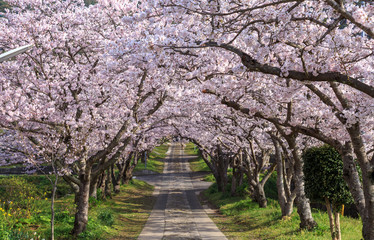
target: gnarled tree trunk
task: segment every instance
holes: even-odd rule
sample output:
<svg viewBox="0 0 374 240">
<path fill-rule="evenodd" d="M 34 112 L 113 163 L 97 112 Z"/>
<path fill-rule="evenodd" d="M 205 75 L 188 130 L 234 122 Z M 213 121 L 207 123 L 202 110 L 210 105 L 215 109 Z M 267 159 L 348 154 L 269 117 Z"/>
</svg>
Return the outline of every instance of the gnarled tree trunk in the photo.
<svg viewBox="0 0 374 240">
<path fill-rule="evenodd" d="M 217 146 L 215 152 L 209 155 L 207 152 L 203 151 L 202 154 L 203 159 L 208 166 L 212 172 L 213 176 L 215 177 L 218 188 L 218 191 L 223 192 L 225 192 L 227 183 L 228 183 L 228 178 L 227 173 L 228 167 L 231 161 L 231 159 L 229 155 L 223 153 L 220 146 Z"/>
<path fill-rule="evenodd" d="M 281 147 L 279 142 L 279 138 L 274 135 L 271 135 L 273 143 L 275 150 L 275 156 L 277 164 L 277 185 L 278 201 L 280 205 L 281 209 L 282 217 L 288 217 L 292 214 L 293 208 L 293 204 L 296 197 L 295 191 L 291 192 L 290 185 L 292 177 L 292 167 L 289 160 L 290 169 L 289 170 L 289 174 L 287 174 L 285 163 L 284 159 L 281 154 Z"/>
<path fill-rule="evenodd" d="M 133 159 L 131 158 L 127 159 L 126 163 L 125 164 L 125 168 L 123 177 L 124 183 L 124 184 L 128 184 L 131 179 L 132 179 L 133 173 L 134 170 L 138 163 L 139 159 L 140 158 L 142 154 L 135 153 L 134 155 L 133 153 Z"/>
<path fill-rule="evenodd" d="M 288 143 L 289 147 L 292 151 L 292 155 L 294 160 L 294 165 L 295 187 L 296 193 L 297 211 L 300 217 L 300 228 L 305 229 L 314 229 L 317 225 L 313 218 L 311 211 L 309 199 L 306 197 L 304 184 L 303 161 L 300 154 L 299 149 L 296 143 L 296 137 L 295 133 L 290 135 L 287 135 L 286 139 Z"/>
<path fill-rule="evenodd" d="M 257 185 L 256 183 L 253 194 L 253 199 L 258 203 L 260 208 L 266 208 L 267 206 L 267 202 L 266 195 L 264 189 L 264 185 L 260 183 L 258 183 Z"/>
<path fill-rule="evenodd" d="M 91 174 L 91 166 L 86 166 L 79 175 L 80 184 L 79 187 L 79 192 L 77 196 L 77 203 L 74 226 L 72 233 L 75 238 L 81 233 L 85 230 L 88 222 L 89 197 L 90 192 Z"/>
<path fill-rule="evenodd" d="M 252 139 L 248 139 L 250 152 L 247 150 L 245 150 L 245 158 L 249 190 L 251 195 L 252 199 L 259 204 L 259 207 L 263 208 L 267 207 L 267 200 L 265 192 L 264 187 L 267 181 L 271 175 L 274 171 L 276 166 L 276 162 L 271 165 L 270 168 L 267 168 L 270 162 L 270 151 L 261 147 L 259 142 L 254 138 Z M 255 141 L 259 150 L 260 148 L 261 155 L 255 153 L 253 141 Z M 265 175 L 260 182 L 260 174 L 265 174 Z"/>
</svg>

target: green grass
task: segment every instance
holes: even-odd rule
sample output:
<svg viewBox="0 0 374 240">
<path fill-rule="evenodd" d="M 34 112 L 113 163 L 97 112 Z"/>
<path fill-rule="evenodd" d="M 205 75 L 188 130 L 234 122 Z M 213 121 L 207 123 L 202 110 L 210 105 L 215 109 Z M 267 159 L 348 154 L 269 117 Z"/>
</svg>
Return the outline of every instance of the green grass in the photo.
<svg viewBox="0 0 374 240">
<path fill-rule="evenodd" d="M 155 172 L 162 173 L 163 171 L 163 169 L 164 163 L 161 161 L 149 159 L 147 161 L 147 166 L 145 169 L 145 164 L 143 163 L 138 163 L 134 171 L 149 170 Z"/>
<path fill-rule="evenodd" d="M 99 239 L 113 240 L 120 239 L 136 239 L 143 228 L 153 207 L 156 198 L 152 195 L 154 187 L 144 182 L 134 179 L 127 185 L 123 185 L 119 194 L 113 195 L 113 199 L 102 200 L 90 199 L 89 219 L 86 231 L 80 235 L 78 239 L 92 240 Z M 50 229 L 49 222 L 51 217 L 50 202 L 51 185 L 46 176 L 38 175 L 23 175 L 19 176 L 0 176 L 0 180 L 5 178 L 12 178 L 14 181 L 22 183 L 22 181 L 33 190 L 33 201 L 26 196 L 26 201 L 32 203 L 28 205 L 30 209 L 26 211 L 21 209 L 23 214 L 21 219 L 15 215 L 20 215 L 12 210 L 11 215 L 7 216 L 3 225 L 0 224 L 0 239 L 4 236 L 13 236 L 9 239 L 50 239 Z M 57 240 L 71 239 L 70 233 L 73 227 L 75 210 L 74 197 L 68 184 L 60 179 L 57 190 L 57 197 L 55 207 L 56 218 L 55 219 L 55 236 Z M 162 172 L 164 163 L 160 160 L 165 157 L 169 146 L 167 145 L 162 145 L 157 147 L 150 153 L 147 164 L 147 169 L 159 172 Z M 29 195 L 30 191 L 25 188 L 23 195 Z M 3 228 L 3 226 L 16 226 L 12 228 Z M 6 208 L 2 202 L 0 202 L 0 207 Z M 5 187 L 6 191 L 10 187 Z M 25 198 L 20 197 L 20 201 Z"/>
<path fill-rule="evenodd" d="M 144 226 L 148 218 L 154 204 L 155 200 L 154 196 L 152 195 L 154 187 L 142 181 L 137 180 L 133 180 L 127 185 L 122 185 L 120 193 L 105 201 L 90 200 L 89 219 L 86 231 L 79 236 L 79 239 L 85 240 L 96 239 L 136 239 Z M 55 233 L 56 239 L 60 240 L 71 239 L 70 231 L 72 230 L 74 222 L 74 214 L 75 206 L 73 202 L 73 196 L 69 196 L 58 200 L 56 204 L 56 222 Z M 48 225 L 39 223 L 39 227 L 38 232 L 43 236 L 50 238 L 50 231 Z M 48 211 L 46 210 L 43 215 L 48 219 Z"/>
<path fill-rule="evenodd" d="M 195 146 L 194 144 L 189 142 L 190 143 L 187 143 L 185 148 L 184 149 L 185 154 L 188 155 L 194 155 L 197 157 L 195 158 L 194 158 L 189 161 L 190 165 L 190 169 L 195 172 L 201 171 L 204 172 L 210 172 L 210 170 L 202 158 L 201 154 L 200 154 L 198 149 L 193 146 Z"/>
<path fill-rule="evenodd" d="M 263 240 L 267 239 L 282 240 L 297 240 L 301 239 L 306 240 L 318 240 L 331 239 L 329 227 L 328 217 L 327 213 L 313 210 L 313 216 L 319 226 L 312 231 L 301 231 L 299 228 L 299 217 L 295 209 L 289 220 L 281 220 L 281 213 L 279 205 L 276 200 L 268 199 L 268 208 L 259 208 L 257 203 L 248 198 L 242 197 L 229 197 L 225 198 L 222 194 L 208 189 L 204 193 L 205 197 L 212 203 L 219 208 L 220 214 L 214 214 L 210 216 L 224 234 L 230 239 L 259 239 Z M 341 217 L 341 223 L 342 239 L 349 240 L 354 240 L 361 239 L 361 231 L 362 225 L 360 220 L 347 217 Z"/>
<path fill-rule="evenodd" d="M 153 207 L 156 198 L 152 195 L 154 187 L 142 181 L 133 179 L 128 185 L 122 185 L 120 193 L 107 200 L 96 200 L 90 199 L 89 218 L 86 231 L 81 234 L 78 239 L 82 240 L 109 239 L 136 239 L 143 228 Z M 15 228 L 11 229 L 0 229 L 0 240 L 4 230 L 16 237 L 9 239 L 43 239 L 41 238 L 50 239 L 50 222 L 51 214 L 49 198 L 45 199 L 43 198 L 36 201 L 30 201 L 33 205 L 29 215 L 27 217 L 17 218 L 15 212 L 12 212 L 12 216 L 5 219 L 8 220 L 16 221 Z M 56 199 L 55 208 L 55 236 L 57 240 L 67 240 L 72 238 L 70 233 L 73 228 L 75 207 L 73 194 Z"/>
<path fill-rule="evenodd" d="M 25 180 L 30 184 L 35 185 L 39 192 L 41 194 L 45 192 L 46 193 L 46 197 L 50 198 L 52 194 L 52 187 L 51 183 L 46 176 L 42 175 L 2 175 L 1 174 L 0 179 L 13 178 L 21 178 Z M 60 178 L 57 185 L 57 197 L 62 197 L 73 193 L 70 186 L 61 178 Z M 49 175 L 49 176 L 54 182 L 55 176 L 55 175 Z"/>
<path fill-rule="evenodd" d="M 190 142 L 186 144 L 184 149 L 184 153 L 187 155 L 198 155 L 199 153 L 199 151 L 197 147 L 194 146 L 196 145 Z"/>
<path fill-rule="evenodd" d="M 161 159 L 166 157 L 166 152 L 168 151 L 169 147 L 169 146 L 166 142 L 165 144 L 155 147 L 149 155 L 149 158 L 152 159 Z"/>
<path fill-rule="evenodd" d="M 24 164 L 14 164 L 12 165 L 8 165 L 0 166 L 0 168 L 11 168 L 24 167 Z"/>
<path fill-rule="evenodd" d="M 136 239 L 142 230 L 147 220 L 155 202 L 155 197 L 152 195 L 154 187 L 142 181 L 134 180 L 129 185 L 121 186 L 121 192 L 112 199 L 104 202 L 97 207 L 92 209 L 90 212 L 90 216 L 94 219 L 98 218 L 99 214 L 110 209 L 114 218 L 114 224 L 110 227 L 106 227 L 102 239 Z"/>
<path fill-rule="evenodd" d="M 145 168 L 145 164 L 143 162 L 139 162 L 136 167 L 135 170 L 135 171 L 139 171 L 147 169 L 148 170 L 156 172 L 161 173 L 163 172 L 164 162 L 160 160 L 166 157 L 166 152 L 168 151 L 169 147 L 169 145 L 168 144 L 164 144 L 154 148 L 153 150 L 149 155 L 147 161 L 147 168 Z"/>
</svg>

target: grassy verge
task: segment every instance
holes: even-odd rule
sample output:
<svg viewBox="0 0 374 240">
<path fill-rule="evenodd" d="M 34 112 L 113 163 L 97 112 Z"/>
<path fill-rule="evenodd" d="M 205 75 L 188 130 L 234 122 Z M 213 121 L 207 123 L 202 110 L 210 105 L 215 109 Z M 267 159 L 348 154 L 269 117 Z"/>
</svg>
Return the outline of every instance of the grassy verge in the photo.
<svg viewBox="0 0 374 240">
<path fill-rule="evenodd" d="M 290 218 L 285 220 L 281 220 L 281 211 L 277 201 L 276 180 L 276 173 L 274 173 L 265 185 L 265 189 L 268 199 L 268 207 L 265 209 L 259 208 L 257 204 L 247 197 L 231 197 L 227 194 L 218 193 L 215 183 L 208 189 L 203 192 L 204 198 L 219 209 L 218 213 L 210 214 L 211 219 L 215 222 L 221 231 L 230 239 L 246 239 L 263 240 L 267 239 L 280 240 L 297 240 L 301 239 L 306 240 L 318 240 L 331 239 L 327 213 L 312 209 L 313 215 L 319 226 L 312 231 L 301 231 L 299 228 L 299 217 L 295 208 Z M 347 217 L 342 217 L 341 222 L 342 239 L 352 240 L 361 239 L 361 232 L 362 224 L 360 220 Z M 194 155 L 198 156 L 190 161 L 190 166 L 192 171 L 205 171 L 209 169 L 205 163 L 195 150 L 193 143 L 188 143 L 185 149 L 185 153 L 189 155 Z M 211 173 L 204 180 L 215 181 Z"/>
<path fill-rule="evenodd" d="M 79 239 L 104 239 L 108 240 L 125 239 L 136 239 L 147 220 L 152 209 L 155 199 L 152 195 L 153 187 L 145 182 L 137 180 L 133 180 L 127 185 L 121 185 L 121 192 L 110 199 L 99 201 L 95 199 L 90 199 L 89 219 L 86 231 L 79 236 Z M 56 221 L 56 235 L 57 239 L 63 240 L 71 239 L 70 231 L 73 227 L 74 221 L 74 209 L 73 196 L 59 199 L 57 202 Z M 42 236 L 49 238 L 50 233 L 48 225 L 42 225 L 39 230 Z"/>
<path fill-rule="evenodd" d="M 91 211 L 91 216 L 100 220 L 104 225 L 106 221 L 105 218 L 99 216 L 105 216 L 105 212 L 108 210 L 113 213 L 114 221 L 113 225 L 109 228 L 108 227 L 103 235 L 103 239 L 117 240 L 118 239 L 136 239 L 142 230 L 151 212 L 156 198 L 152 195 L 154 187 L 144 182 L 136 180 L 133 180 L 132 184 L 126 186 L 122 186 L 121 193 L 117 195 L 110 200 L 105 202 L 97 208 Z"/>
<path fill-rule="evenodd" d="M 161 173 L 163 172 L 164 162 L 160 160 L 166 157 L 166 152 L 168 151 L 169 145 L 165 144 L 163 144 L 163 145 L 155 147 L 151 153 L 149 155 L 147 161 L 147 167 L 145 167 L 145 163 L 141 162 L 136 166 L 135 171 L 139 171 L 147 169 L 148 170 L 156 172 Z"/>
<path fill-rule="evenodd" d="M 51 215 L 49 194 L 50 190 L 46 184 L 48 180 L 43 176 L 19 176 L 15 177 L 1 177 L 1 184 L 11 183 L 15 194 L 9 193 L 9 189 L 2 195 L 7 195 L 7 199 L 12 199 L 12 201 L 0 201 L 0 239 L 6 240 L 21 239 L 32 239 L 36 240 L 45 239 L 50 239 L 50 221 Z M 136 239 L 146 222 L 154 204 L 155 199 L 152 194 L 153 192 L 153 186 L 138 180 L 133 180 L 130 184 L 121 186 L 121 192 L 111 199 L 103 200 L 90 199 L 89 219 L 87 227 L 87 231 L 80 235 L 78 239 Z M 75 207 L 73 195 L 67 195 L 57 199 L 55 205 L 55 238 L 61 240 L 66 239 L 71 239 L 70 231 L 73 229 Z M 59 187 L 64 187 L 64 182 L 60 181 Z M 60 194 L 63 194 L 63 189 L 60 189 Z"/>
<path fill-rule="evenodd" d="M 190 169 L 195 172 L 201 171 L 204 172 L 210 172 L 210 170 L 202 158 L 202 157 L 198 150 L 193 143 L 187 143 L 184 149 L 185 154 L 188 155 L 196 155 L 196 158 L 194 158 L 189 161 L 190 165 Z"/>
<path fill-rule="evenodd" d="M 46 176 L 40 175 L 18 175 L 16 176 L 0 176 L 0 239 L 4 240 L 23 239 L 32 239 L 36 240 L 45 239 L 50 239 L 50 226 L 51 212 L 50 207 L 51 185 Z M 121 192 L 110 199 L 102 200 L 90 198 L 89 220 L 86 231 L 79 236 L 79 239 L 136 239 L 147 220 L 154 204 L 155 199 L 152 194 L 154 187 L 144 182 L 134 179 L 127 185 L 121 186 Z M 55 237 L 60 240 L 67 239 L 71 239 L 70 231 L 73 229 L 75 211 L 74 196 L 69 185 L 60 179 L 57 189 L 57 198 L 55 204 Z M 147 169 L 155 171 L 162 172 L 163 168 L 163 162 L 159 160 L 165 157 L 168 149 L 168 145 L 163 145 L 155 148 L 150 154 L 147 164 Z M 98 190 L 98 196 L 102 195 Z"/>
<path fill-rule="evenodd" d="M 250 199 L 243 197 L 225 197 L 222 193 L 218 193 L 211 188 L 204 192 L 205 197 L 213 204 L 219 208 L 220 214 L 213 214 L 210 216 L 224 234 L 230 239 L 256 239 L 297 240 L 301 239 L 306 240 L 316 240 L 331 239 L 330 234 L 328 218 L 328 214 L 313 209 L 313 216 L 319 225 L 314 231 L 299 231 L 299 217 L 295 209 L 290 218 L 286 220 L 282 220 L 279 204 L 275 200 L 269 199 L 269 203 L 267 208 L 259 208 L 257 204 Z M 362 225 L 360 220 L 347 217 L 342 217 L 341 221 L 342 239 L 352 240 L 357 239 L 361 239 L 361 231 Z"/>
</svg>

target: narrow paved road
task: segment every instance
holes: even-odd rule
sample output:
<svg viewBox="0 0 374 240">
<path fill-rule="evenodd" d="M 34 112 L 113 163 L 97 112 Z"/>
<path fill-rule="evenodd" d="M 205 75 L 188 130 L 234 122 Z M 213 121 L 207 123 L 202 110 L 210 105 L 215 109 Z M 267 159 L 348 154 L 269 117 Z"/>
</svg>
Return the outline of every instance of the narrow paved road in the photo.
<svg viewBox="0 0 374 240">
<path fill-rule="evenodd" d="M 156 176 L 146 176 L 138 177 L 138 179 L 144 180 L 156 186 L 154 194 L 158 195 L 157 201 L 145 226 L 138 239 L 140 240 L 161 239 L 165 240 L 190 239 L 207 239 L 222 240 L 226 238 L 207 215 L 198 200 L 196 194 L 210 185 L 207 183 L 192 179 L 188 161 L 189 157 L 184 155 L 182 147 L 177 143 L 173 143 L 169 149 L 169 153 L 165 161 L 165 165 L 163 174 Z"/>
</svg>

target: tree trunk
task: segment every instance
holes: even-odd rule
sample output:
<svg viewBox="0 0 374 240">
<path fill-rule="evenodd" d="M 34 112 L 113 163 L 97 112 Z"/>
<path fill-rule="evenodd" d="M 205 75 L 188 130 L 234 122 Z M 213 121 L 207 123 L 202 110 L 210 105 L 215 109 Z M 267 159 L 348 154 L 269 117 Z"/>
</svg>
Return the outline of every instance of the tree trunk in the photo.
<svg viewBox="0 0 374 240">
<path fill-rule="evenodd" d="M 287 210 L 286 208 L 287 204 L 287 200 L 286 193 L 284 187 L 284 170 L 283 161 L 281 156 L 280 147 L 278 141 L 272 135 L 272 139 L 275 150 L 275 155 L 277 163 L 277 169 L 276 167 L 277 175 L 277 185 L 278 201 L 280 205 L 281 209 L 282 217 L 287 216 L 288 216 L 290 210 L 289 207 L 290 207 L 289 205 Z M 292 209 L 291 212 L 292 214 Z"/>
<path fill-rule="evenodd" d="M 110 170 L 109 168 L 106 172 L 106 176 L 105 189 L 105 198 L 112 198 L 111 189 L 110 184 L 111 186 L 111 177 Z"/>
<path fill-rule="evenodd" d="M 296 179 L 295 180 L 296 187 L 297 203 L 297 211 L 300 217 L 300 228 L 305 229 L 312 229 L 317 226 L 317 224 L 314 220 L 312 216 L 309 200 L 306 196 L 305 194 L 303 172 L 302 173 L 302 167 L 298 167 L 301 168 L 301 169 L 296 169 L 295 174 Z M 296 165 L 302 164 L 296 161 L 295 164 Z"/>
<path fill-rule="evenodd" d="M 239 151 L 238 155 L 233 161 L 233 173 L 231 189 L 231 196 L 235 196 L 236 194 L 237 187 L 241 185 L 242 184 L 243 176 L 243 162 L 242 157 L 243 159 L 243 155 L 242 151 Z"/>
<path fill-rule="evenodd" d="M 92 197 L 96 199 L 97 199 L 97 190 L 98 182 L 98 178 L 94 178 L 91 180 L 90 189 L 90 197 Z"/>
<path fill-rule="evenodd" d="M 264 189 L 264 185 L 259 183 L 255 185 L 254 192 L 254 200 L 258 203 L 260 208 L 266 208 L 267 206 L 267 201 Z"/>
<path fill-rule="evenodd" d="M 370 161 L 366 152 L 364 140 L 362 139 L 361 130 L 359 123 L 356 123 L 347 129 L 350 135 L 352 142 L 353 149 L 356 156 L 359 164 L 362 171 L 362 183 L 365 202 L 364 214 L 361 217 L 363 225 L 363 238 L 366 240 L 374 240 L 374 155 Z"/>
<path fill-rule="evenodd" d="M 125 164 L 125 168 L 123 178 L 123 182 L 125 185 L 129 184 L 129 183 L 132 178 L 132 172 L 130 167 L 131 159 L 129 159 Z M 137 157 L 136 155 L 133 157 Z"/>
<path fill-rule="evenodd" d="M 215 178 L 218 189 L 219 192 L 223 192 L 225 191 L 225 187 L 227 183 L 227 173 L 228 163 L 225 169 L 224 165 L 226 164 L 221 161 L 220 162 L 221 158 L 218 153 L 214 156 L 210 156 L 211 161 L 209 161 L 209 157 L 208 153 L 204 152 L 202 152 L 202 156 L 204 161 L 210 169 L 212 173 Z"/>
<path fill-rule="evenodd" d="M 236 194 L 237 185 L 237 181 L 236 176 L 237 178 L 237 173 L 236 173 L 237 171 L 235 165 L 233 168 L 233 172 L 231 184 L 231 190 L 230 192 L 231 196 L 235 196 Z"/>
<path fill-rule="evenodd" d="M 353 151 L 351 143 L 346 143 L 343 149 L 339 151 L 342 156 L 343 162 L 343 177 L 346 182 L 349 189 L 351 193 L 357 208 L 362 219 L 363 218 L 365 217 L 365 199 L 363 190 L 359 175 L 357 169 L 354 159 Z"/>
<path fill-rule="evenodd" d="M 340 221 L 340 213 L 337 211 L 335 211 L 334 213 L 335 219 L 334 217 L 335 223 L 335 237 L 337 240 L 341 240 L 341 236 Z"/>
<path fill-rule="evenodd" d="M 59 178 L 59 176 L 57 173 L 54 163 L 53 159 L 52 161 L 52 166 L 55 177 L 54 181 L 53 182 L 51 178 L 48 179 L 51 181 L 52 185 L 52 189 L 51 204 L 51 218 L 50 222 L 51 228 L 51 240 L 54 240 L 55 238 L 55 202 L 57 186 Z"/>
<path fill-rule="evenodd" d="M 362 219 L 363 223 L 363 236 L 365 240 L 370 239 L 368 240 L 373 240 L 374 238 L 374 174 L 373 170 L 366 170 L 368 169 L 361 171 L 363 172 L 362 176 L 364 188 L 365 200 L 365 211 L 367 215 L 366 219 Z"/>
<path fill-rule="evenodd" d="M 101 182 L 100 186 L 101 194 L 101 198 L 104 199 L 106 198 L 105 193 L 105 188 L 107 179 L 106 175 L 107 176 L 105 172 L 101 174 Z"/>
<path fill-rule="evenodd" d="M 289 217 L 289 215 L 290 217 L 293 211 L 293 206 L 295 197 L 294 199 L 293 197 L 292 201 L 288 201 L 282 210 L 283 217 L 284 216 Z"/>
<path fill-rule="evenodd" d="M 213 175 L 215 178 L 217 186 L 217 188 L 219 192 L 223 192 L 224 191 L 224 187 L 222 183 L 221 177 L 218 173 L 216 174 L 213 173 Z"/>
<path fill-rule="evenodd" d="M 220 183 L 219 182 L 221 190 L 224 193 L 226 191 L 226 187 L 228 182 L 227 171 L 227 166 L 225 169 L 224 163 L 219 163 L 218 166 L 218 172 Z"/>
<path fill-rule="evenodd" d="M 309 200 L 306 196 L 305 191 L 304 184 L 303 161 L 299 152 L 299 150 L 296 144 L 296 136 L 292 135 L 292 136 L 288 135 L 286 139 L 289 145 L 289 148 L 292 149 L 292 154 L 294 161 L 295 188 L 296 191 L 297 211 L 300 217 L 300 228 L 305 229 L 314 229 L 317 225 L 313 218 L 311 211 Z"/>
<path fill-rule="evenodd" d="M 135 153 L 134 156 L 133 160 L 131 162 L 131 158 L 127 161 L 126 162 L 125 167 L 124 180 L 124 184 L 128 184 L 132 178 L 133 174 L 133 172 L 138 163 L 138 162 L 141 157 L 141 154 L 140 157 L 138 153 Z"/>
<path fill-rule="evenodd" d="M 220 145 L 217 145 L 216 150 L 216 156 L 212 158 L 213 161 L 217 171 L 217 173 L 219 176 L 219 188 L 223 193 L 226 191 L 226 187 L 228 182 L 228 178 L 227 173 L 228 167 L 231 161 L 230 160 L 228 155 L 224 153 L 223 153 L 222 149 Z"/>
<path fill-rule="evenodd" d="M 124 176 L 128 161 L 131 161 L 133 155 L 132 151 L 126 158 L 124 158 L 118 163 L 116 165 L 119 171 L 118 175 L 117 176 L 113 181 L 113 186 L 115 194 L 120 192 L 120 185 L 121 183 L 124 184 L 126 179 L 125 178 Z"/>
<path fill-rule="evenodd" d="M 125 175 L 124 176 L 124 183 L 125 185 L 129 184 L 129 183 L 132 178 L 132 172 L 129 170 L 127 170 Z"/>
<path fill-rule="evenodd" d="M 85 172 L 80 175 L 80 181 L 81 183 L 79 187 L 79 192 L 77 198 L 77 204 L 75 218 L 74 227 L 72 231 L 74 238 L 78 238 L 76 237 L 85 230 L 88 222 L 89 197 L 90 189 L 91 176 L 90 171 L 91 173 L 91 169 L 90 167 L 86 167 Z"/>
<path fill-rule="evenodd" d="M 329 218 L 330 228 L 331 236 L 332 240 L 336 240 L 335 232 L 334 219 L 332 209 L 330 202 L 326 197 L 325 200 L 325 201 L 328 214 Z"/>
<path fill-rule="evenodd" d="M 241 166 L 239 173 L 238 181 L 237 186 L 241 186 L 243 184 L 243 180 L 244 176 L 242 167 Z"/>
<path fill-rule="evenodd" d="M 75 198 L 74 199 L 74 203 L 77 203 L 78 199 L 79 190 L 79 186 L 70 180 L 69 179 L 67 176 L 63 176 L 63 179 L 66 180 L 64 181 L 68 183 L 74 193 Z"/>
<path fill-rule="evenodd" d="M 114 168 L 115 164 L 114 164 L 110 167 L 111 169 L 111 179 L 113 188 L 113 192 L 115 193 L 119 193 L 120 191 L 120 180 L 116 180 L 118 179 L 118 176 L 116 176 Z"/>
</svg>

